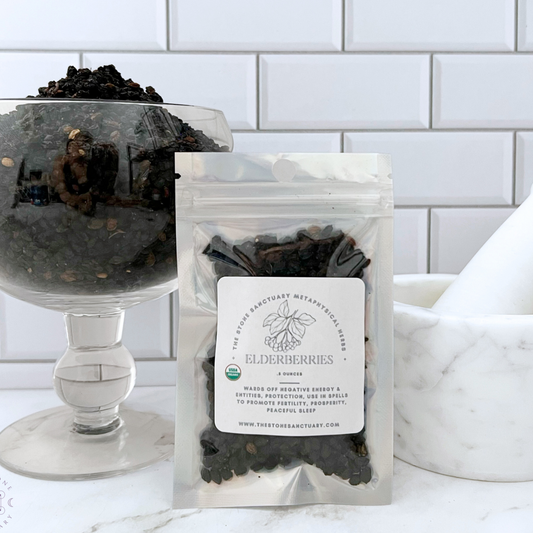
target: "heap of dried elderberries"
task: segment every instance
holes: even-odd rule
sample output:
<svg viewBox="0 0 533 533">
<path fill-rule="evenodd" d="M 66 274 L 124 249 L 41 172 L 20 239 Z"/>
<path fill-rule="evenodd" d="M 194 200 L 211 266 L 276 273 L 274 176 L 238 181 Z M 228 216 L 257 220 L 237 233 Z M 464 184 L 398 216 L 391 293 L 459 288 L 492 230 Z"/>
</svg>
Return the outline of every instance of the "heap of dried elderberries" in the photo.
<svg viewBox="0 0 533 533">
<path fill-rule="evenodd" d="M 150 86 L 145 90 L 131 80 L 125 80 L 112 64 L 93 70 L 68 67 L 67 77 L 39 89 L 39 97 L 29 99 L 10 112 L 0 115 L 0 249 L 0 275 L 16 286 L 53 293 L 82 294 L 98 294 L 137 290 L 167 282 L 176 278 L 176 255 L 174 184 L 174 152 L 227 151 L 200 131 L 195 129 L 165 108 L 150 102 L 161 102 L 162 98 Z M 124 100 L 140 102 L 132 105 Z"/>
<path fill-rule="evenodd" d="M 38 98 L 68 98 L 91 99 L 109 99 L 135 101 L 144 101 L 163 102 L 162 97 L 149 85 L 144 91 L 139 84 L 130 79 L 125 80 L 114 65 L 108 65 L 97 68 L 93 71 L 87 68 L 77 69 L 73 66 L 68 67 L 67 76 L 57 81 L 50 81 L 47 86 L 38 88 Z"/>
<path fill-rule="evenodd" d="M 326 476 L 334 474 L 354 485 L 370 482 L 372 475 L 370 461 L 365 443 L 364 430 L 357 434 L 329 436 L 295 437 L 234 434 L 220 432 L 213 424 L 201 433 L 200 441 L 203 451 L 202 479 L 208 483 L 212 481 L 218 484 L 237 475 L 244 475 L 249 471 L 272 470 L 278 466 L 290 467 L 302 461 L 320 468 Z M 214 237 L 204 252 L 214 264 L 215 272 L 218 279 L 224 276 L 248 276 L 345 277 L 363 277 L 364 270 L 370 263 L 352 238 L 330 226 L 322 228 L 316 226 L 296 232 L 296 238 L 288 237 L 279 241 L 274 237 L 262 235 L 238 245 L 230 246 L 218 236 Z M 215 344 L 210 349 L 202 366 L 206 375 L 210 418 L 214 422 L 214 378 Z"/>
</svg>

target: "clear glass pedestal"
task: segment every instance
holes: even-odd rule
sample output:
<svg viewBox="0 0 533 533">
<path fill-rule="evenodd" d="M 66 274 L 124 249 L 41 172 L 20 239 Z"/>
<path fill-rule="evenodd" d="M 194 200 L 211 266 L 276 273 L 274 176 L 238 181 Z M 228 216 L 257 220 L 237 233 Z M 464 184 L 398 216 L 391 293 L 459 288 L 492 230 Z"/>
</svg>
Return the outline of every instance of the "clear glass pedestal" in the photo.
<svg viewBox="0 0 533 533">
<path fill-rule="evenodd" d="M 54 369 L 54 387 L 58 395 L 67 406 L 39 412 L 17 421 L 0 433 L 0 464 L 11 471 L 35 478 L 58 480 L 75 480 L 110 477 L 148 466 L 170 456 L 173 452 L 174 422 L 152 413 L 120 409 L 119 404 L 130 394 L 135 382 L 135 364 L 130 352 L 121 343 L 124 312 L 105 315 L 83 315 L 65 314 L 68 340 L 67 350 Z"/>
<path fill-rule="evenodd" d="M 111 432 L 95 435 L 82 435 L 73 430 L 73 411 L 67 407 L 58 407 L 33 414 L 16 422 L 0 433 L 0 464 L 9 470 L 19 474 L 39 479 L 54 480 L 78 480 L 104 478 L 123 474 L 149 466 L 172 455 L 174 438 L 174 425 L 172 421 L 163 419 L 159 415 L 124 409 L 120 410 L 121 424 Z"/>
<path fill-rule="evenodd" d="M 0 290 L 22 301 L 65 313 L 69 347 L 54 369 L 54 388 L 67 407 L 37 413 L 13 424 L 0 433 L 0 465 L 20 474 L 45 479 L 78 479 L 108 477 L 141 468 L 172 455 L 173 423 L 151 413 L 135 412 L 119 408 L 136 383 L 134 359 L 121 342 L 124 309 L 167 295 L 177 288 L 175 211 L 174 188 L 180 169 L 175 167 L 175 154 L 183 151 L 230 152 L 233 146 L 231 131 L 222 112 L 206 108 L 146 101 L 140 102 L 100 100 L 30 98 L 26 99 L 0 99 Z"/>
</svg>

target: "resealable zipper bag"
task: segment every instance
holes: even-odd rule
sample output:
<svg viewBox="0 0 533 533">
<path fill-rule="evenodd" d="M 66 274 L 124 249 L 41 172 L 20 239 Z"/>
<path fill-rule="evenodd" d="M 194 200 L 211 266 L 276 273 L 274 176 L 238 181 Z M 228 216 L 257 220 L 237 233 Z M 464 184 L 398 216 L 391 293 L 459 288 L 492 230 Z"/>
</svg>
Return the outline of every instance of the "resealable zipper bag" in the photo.
<svg viewBox="0 0 533 533">
<path fill-rule="evenodd" d="M 392 332 L 392 261 L 393 209 L 390 157 L 376 154 L 212 154 L 176 153 L 176 165 L 181 175 L 176 184 L 179 296 L 178 364 L 174 504 L 177 508 L 285 505 L 324 503 L 369 505 L 390 503 L 392 468 Z"/>
</svg>

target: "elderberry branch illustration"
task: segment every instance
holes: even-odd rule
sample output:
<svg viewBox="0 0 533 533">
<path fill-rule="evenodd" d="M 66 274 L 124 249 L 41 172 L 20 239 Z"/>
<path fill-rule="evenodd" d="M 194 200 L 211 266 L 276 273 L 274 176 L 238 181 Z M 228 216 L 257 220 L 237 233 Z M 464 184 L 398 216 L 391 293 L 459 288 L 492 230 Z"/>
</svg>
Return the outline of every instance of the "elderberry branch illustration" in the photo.
<svg viewBox="0 0 533 533">
<path fill-rule="evenodd" d="M 291 314 L 287 299 L 280 306 L 277 313 L 272 313 L 266 317 L 263 323 L 263 327 L 269 327 L 269 331 L 270 335 L 265 337 L 265 344 L 277 352 L 291 350 L 297 346 L 301 345 L 301 340 L 304 336 L 306 332 L 306 327 L 311 325 L 316 322 L 315 318 L 307 313 L 302 313 L 298 315 L 298 309 Z"/>
</svg>

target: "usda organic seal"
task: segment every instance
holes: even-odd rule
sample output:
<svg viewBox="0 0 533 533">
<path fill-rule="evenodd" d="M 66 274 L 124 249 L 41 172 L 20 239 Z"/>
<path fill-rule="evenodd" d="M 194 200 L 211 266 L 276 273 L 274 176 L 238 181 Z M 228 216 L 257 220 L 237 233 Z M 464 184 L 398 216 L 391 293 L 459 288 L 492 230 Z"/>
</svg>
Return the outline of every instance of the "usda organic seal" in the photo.
<svg viewBox="0 0 533 533">
<path fill-rule="evenodd" d="M 239 379 L 241 375 L 241 370 L 239 366 L 234 364 L 233 364 L 226 366 L 225 373 L 227 378 L 231 381 L 235 381 Z"/>
</svg>

